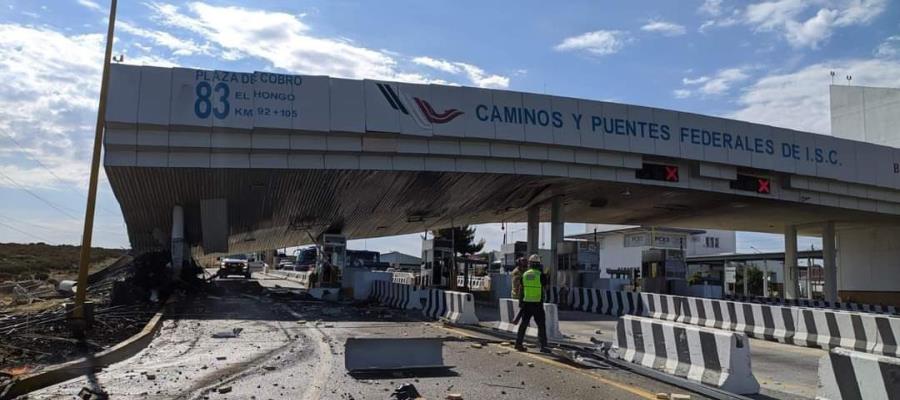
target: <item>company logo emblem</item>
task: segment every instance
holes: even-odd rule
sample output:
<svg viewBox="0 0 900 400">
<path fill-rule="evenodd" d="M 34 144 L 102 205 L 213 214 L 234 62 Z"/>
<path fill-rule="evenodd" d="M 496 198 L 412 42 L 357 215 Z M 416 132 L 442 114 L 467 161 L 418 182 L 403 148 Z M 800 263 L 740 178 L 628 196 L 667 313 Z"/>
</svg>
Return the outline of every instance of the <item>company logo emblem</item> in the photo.
<svg viewBox="0 0 900 400">
<path fill-rule="evenodd" d="M 456 109 L 448 109 L 441 113 L 436 112 L 430 104 L 425 100 L 405 94 L 398 96 L 389 84 L 376 84 L 383 95 L 392 108 L 406 115 L 410 115 L 417 124 L 424 129 L 430 129 L 433 124 L 442 124 L 451 121 L 464 113 Z"/>
</svg>

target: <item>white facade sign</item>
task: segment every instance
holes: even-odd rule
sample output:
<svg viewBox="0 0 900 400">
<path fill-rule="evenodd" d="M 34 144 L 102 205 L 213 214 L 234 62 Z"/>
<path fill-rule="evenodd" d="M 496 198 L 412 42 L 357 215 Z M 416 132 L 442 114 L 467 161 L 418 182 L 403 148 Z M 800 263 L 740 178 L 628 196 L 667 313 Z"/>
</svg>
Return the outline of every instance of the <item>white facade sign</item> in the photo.
<svg viewBox="0 0 900 400">
<path fill-rule="evenodd" d="M 680 158 L 771 170 L 895 188 L 900 188 L 900 150 L 861 142 L 700 115 L 606 102 L 571 99 L 501 90 L 369 81 L 357 81 L 264 72 L 244 73 L 178 68 L 168 69 L 114 65 L 111 78 L 110 107 L 106 117 L 108 123 L 136 123 L 146 121 L 197 131 L 231 131 L 295 130 L 327 132 L 336 130 L 355 132 L 364 126 L 365 132 L 383 132 L 407 135 L 489 139 L 540 144 L 550 144 Z M 144 104 L 169 104 L 169 107 L 148 107 Z"/>
</svg>

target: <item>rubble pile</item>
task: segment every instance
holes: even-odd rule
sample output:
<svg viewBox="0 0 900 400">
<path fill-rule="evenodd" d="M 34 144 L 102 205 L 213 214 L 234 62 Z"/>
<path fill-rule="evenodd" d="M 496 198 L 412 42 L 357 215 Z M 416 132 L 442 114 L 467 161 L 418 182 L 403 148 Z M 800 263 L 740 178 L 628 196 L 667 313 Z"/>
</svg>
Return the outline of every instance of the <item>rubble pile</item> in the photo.
<svg viewBox="0 0 900 400">
<path fill-rule="evenodd" d="M 89 278 L 88 299 L 94 303 L 94 321 L 86 340 L 80 341 L 73 334 L 67 321 L 65 303 L 72 301 L 63 293 L 47 294 L 43 288 L 39 294 L 27 294 L 31 304 L 27 307 L 0 309 L 0 337 L 4 338 L 0 344 L 0 393 L 6 380 L 38 371 L 47 366 L 75 359 L 90 353 L 95 353 L 118 343 L 139 332 L 160 308 L 160 302 L 171 289 L 166 266 L 169 256 L 165 253 L 147 253 L 127 262 L 117 263 L 93 274 Z"/>
</svg>

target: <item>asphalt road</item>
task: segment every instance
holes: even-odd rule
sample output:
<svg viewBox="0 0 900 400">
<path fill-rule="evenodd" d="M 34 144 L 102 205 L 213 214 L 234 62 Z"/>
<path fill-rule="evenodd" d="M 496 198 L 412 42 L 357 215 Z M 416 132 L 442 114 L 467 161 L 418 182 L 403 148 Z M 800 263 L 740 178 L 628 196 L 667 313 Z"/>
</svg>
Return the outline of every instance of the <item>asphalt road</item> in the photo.
<svg viewBox="0 0 900 400">
<path fill-rule="evenodd" d="M 323 303 L 306 298 L 287 281 L 266 278 L 261 280 L 230 279 L 217 281 L 218 289 L 210 294 L 200 294 L 179 304 L 150 346 L 134 357 L 87 377 L 72 380 L 31 394 L 29 399 L 72 399 L 84 387 L 102 387 L 112 398 L 159 399 L 388 399 L 395 387 L 411 382 L 426 399 L 442 399 L 451 393 L 461 394 L 463 399 L 655 399 L 658 392 L 686 393 L 680 389 L 626 371 L 582 369 L 536 353 L 519 353 L 485 337 L 414 319 L 416 312 L 409 315 L 385 308 Z M 344 367 L 344 342 L 349 337 L 444 337 L 444 362 L 455 367 L 450 374 L 349 376 Z M 230 332 L 235 328 L 243 329 L 236 338 L 212 338 L 213 333 Z"/>
<path fill-rule="evenodd" d="M 815 397 L 817 382 L 818 359 L 827 352 L 820 349 L 802 347 L 754 339 L 750 338 L 752 372 L 761 386 L 761 395 L 781 399 L 802 399 Z M 573 336 L 576 341 L 589 342 L 591 337 L 610 342 L 615 342 L 617 317 L 576 311 L 559 310 L 560 329 L 563 334 Z M 499 310 L 480 303 L 476 309 L 481 323 L 490 327 L 499 317 Z"/>
</svg>

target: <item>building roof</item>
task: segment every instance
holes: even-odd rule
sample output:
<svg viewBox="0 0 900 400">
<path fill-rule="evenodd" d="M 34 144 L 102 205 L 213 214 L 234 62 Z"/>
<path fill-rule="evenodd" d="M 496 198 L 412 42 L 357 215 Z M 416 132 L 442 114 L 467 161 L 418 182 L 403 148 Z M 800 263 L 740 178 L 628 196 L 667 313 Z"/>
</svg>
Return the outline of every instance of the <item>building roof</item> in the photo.
<svg viewBox="0 0 900 400">
<path fill-rule="evenodd" d="M 395 262 L 401 264 L 421 264 L 421 258 L 396 251 L 392 251 L 385 253 L 381 254 L 380 259 L 383 262 Z"/>
<path fill-rule="evenodd" d="M 637 226 L 630 226 L 623 228 L 615 228 L 596 232 L 596 236 L 605 236 L 617 234 L 626 234 L 648 232 L 653 231 L 659 233 L 678 233 L 692 235 L 705 233 L 705 230 L 688 229 L 680 228 L 659 227 Z M 565 239 L 584 240 L 593 240 L 595 232 L 587 232 L 585 233 L 570 235 L 566 236 Z"/>
<path fill-rule="evenodd" d="M 686 262 L 691 263 L 698 263 L 711 262 L 715 263 L 733 261 L 779 260 L 784 260 L 784 252 L 769 252 L 767 253 L 743 253 L 721 254 L 714 255 L 692 256 L 686 258 Z M 797 251 L 797 257 L 801 259 L 809 258 L 822 259 L 822 250 Z"/>
</svg>

